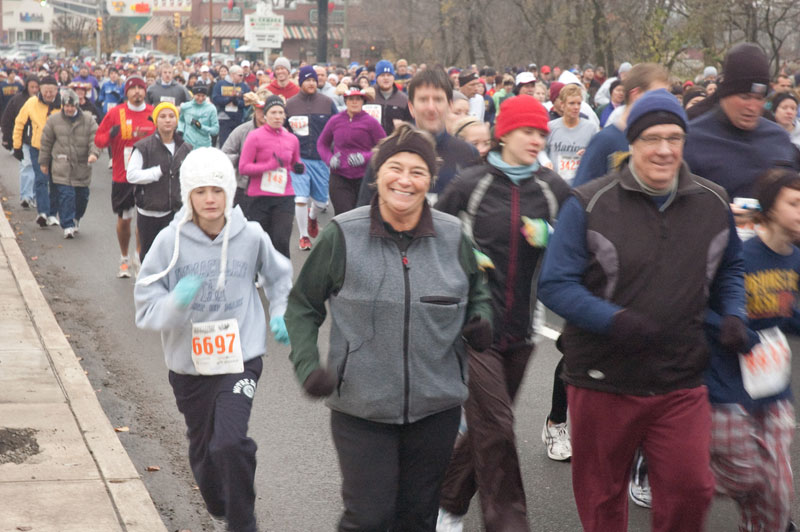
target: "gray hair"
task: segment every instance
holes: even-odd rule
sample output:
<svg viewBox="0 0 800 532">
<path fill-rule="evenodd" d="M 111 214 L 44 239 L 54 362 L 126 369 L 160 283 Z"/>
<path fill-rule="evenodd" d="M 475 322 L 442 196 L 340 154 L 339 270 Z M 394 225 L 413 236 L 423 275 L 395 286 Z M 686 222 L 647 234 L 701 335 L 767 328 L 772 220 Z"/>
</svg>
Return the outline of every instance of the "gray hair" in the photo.
<svg viewBox="0 0 800 532">
<path fill-rule="evenodd" d="M 229 68 L 229 74 L 233 75 L 234 74 L 243 74 L 243 70 L 241 66 L 237 65 L 234 65 Z"/>
</svg>

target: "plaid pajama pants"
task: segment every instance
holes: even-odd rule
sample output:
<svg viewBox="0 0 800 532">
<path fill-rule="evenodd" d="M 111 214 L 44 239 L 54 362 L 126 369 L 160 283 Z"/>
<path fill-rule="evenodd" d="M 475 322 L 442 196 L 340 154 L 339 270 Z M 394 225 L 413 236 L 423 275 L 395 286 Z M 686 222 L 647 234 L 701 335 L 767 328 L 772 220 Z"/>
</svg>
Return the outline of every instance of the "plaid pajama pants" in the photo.
<svg viewBox="0 0 800 532">
<path fill-rule="evenodd" d="M 776 532 L 785 530 L 791 517 L 791 508 L 794 494 L 791 465 L 790 447 L 795 429 L 794 408 L 789 400 L 779 400 L 752 414 L 737 404 L 712 404 L 711 467 L 717 482 L 717 490 L 737 501 L 740 511 L 739 532 Z"/>
</svg>

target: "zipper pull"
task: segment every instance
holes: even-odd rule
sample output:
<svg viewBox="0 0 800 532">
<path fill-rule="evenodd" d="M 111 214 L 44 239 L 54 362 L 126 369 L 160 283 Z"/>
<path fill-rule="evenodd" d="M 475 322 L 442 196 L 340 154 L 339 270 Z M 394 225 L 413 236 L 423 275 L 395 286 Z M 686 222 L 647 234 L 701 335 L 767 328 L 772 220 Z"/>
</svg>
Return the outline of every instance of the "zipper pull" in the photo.
<svg viewBox="0 0 800 532">
<path fill-rule="evenodd" d="M 406 270 L 410 270 L 410 267 L 409 260 L 405 252 L 403 252 L 401 253 L 402 257 L 402 261 L 403 265 Z"/>
</svg>

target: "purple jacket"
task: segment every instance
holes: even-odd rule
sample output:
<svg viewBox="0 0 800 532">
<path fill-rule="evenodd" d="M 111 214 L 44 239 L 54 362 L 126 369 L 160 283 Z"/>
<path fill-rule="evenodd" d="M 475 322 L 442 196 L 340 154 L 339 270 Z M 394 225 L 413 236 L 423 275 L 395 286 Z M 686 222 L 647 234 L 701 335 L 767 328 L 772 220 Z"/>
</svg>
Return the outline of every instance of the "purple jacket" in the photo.
<svg viewBox="0 0 800 532">
<path fill-rule="evenodd" d="M 351 119 L 346 111 L 342 111 L 330 119 L 325 126 L 317 142 L 317 150 L 322 160 L 328 164 L 335 153 L 340 153 L 340 166 L 335 172 L 340 176 L 350 179 L 359 179 L 363 177 L 372 155 L 372 149 L 386 134 L 378 121 L 364 111 L 360 112 Z M 361 153 L 366 161 L 363 165 L 352 167 L 347 163 L 348 156 L 354 153 Z"/>
</svg>

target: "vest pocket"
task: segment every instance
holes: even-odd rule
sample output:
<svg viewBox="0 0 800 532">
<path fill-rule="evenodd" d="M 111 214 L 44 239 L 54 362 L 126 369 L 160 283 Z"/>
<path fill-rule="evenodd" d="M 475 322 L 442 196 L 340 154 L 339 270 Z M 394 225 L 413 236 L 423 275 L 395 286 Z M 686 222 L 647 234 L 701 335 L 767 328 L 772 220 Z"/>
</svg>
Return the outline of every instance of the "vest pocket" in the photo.
<svg viewBox="0 0 800 532">
<path fill-rule="evenodd" d="M 456 305 L 461 302 L 461 298 L 448 296 L 424 296 L 420 297 L 420 303 L 425 303 L 437 305 Z"/>
</svg>

